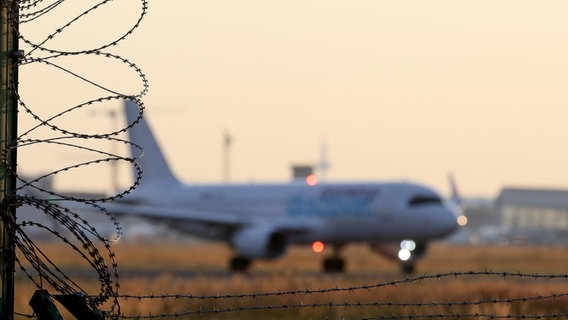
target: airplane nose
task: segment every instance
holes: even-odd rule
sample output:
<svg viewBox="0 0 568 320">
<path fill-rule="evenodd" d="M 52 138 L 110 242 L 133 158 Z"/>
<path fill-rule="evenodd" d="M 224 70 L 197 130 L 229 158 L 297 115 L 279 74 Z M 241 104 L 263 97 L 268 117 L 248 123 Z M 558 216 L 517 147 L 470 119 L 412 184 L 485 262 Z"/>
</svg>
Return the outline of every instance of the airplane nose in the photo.
<svg viewBox="0 0 568 320">
<path fill-rule="evenodd" d="M 449 234 L 457 230 L 460 226 L 458 220 L 459 215 L 456 215 L 454 211 L 448 210 L 448 211 L 444 213 L 444 217 L 442 218 L 440 222 L 440 226 L 444 233 Z"/>
<path fill-rule="evenodd" d="M 429 234 L 429 237 L 437 238 L 444 237 L 454 232 L 459 228 L 458 219 L 454 211 L 447 208 L 441 209 L 437 208 L 435 209 L 431 209 L 424 213 L 424 217 L 429 217 L 424 220 L 423 226 L 428 225 L 431 226 L 422 230 Z"/>
<path fill-rule="evenodd" d="M 458 218 L 453 210 L 446 209 L 448 210 L 439 211 L 439 210 L 435 213 L 433 221 L 435 221 L 432 230 L 436 235 L 438 237 L 443 237 L 452 233 L 459 228 Z"/>
</svg>

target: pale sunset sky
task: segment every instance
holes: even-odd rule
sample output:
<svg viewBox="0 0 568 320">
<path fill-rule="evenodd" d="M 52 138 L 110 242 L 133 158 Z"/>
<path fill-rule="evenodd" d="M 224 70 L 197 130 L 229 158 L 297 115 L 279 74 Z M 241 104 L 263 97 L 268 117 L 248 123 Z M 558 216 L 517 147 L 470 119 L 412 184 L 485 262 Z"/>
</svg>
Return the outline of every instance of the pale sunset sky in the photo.
<svg viewBox="0 0 568 320">
<path fill-rule="evenodd" d="M 107 51 L 122 55 L 138 65 L 148 77 L 151 89 L 145 97 L 147 116 L 176 174 L 187 183 L 221 182 L 223 131 L 232 134 L 230 177 L 232 182 L 288 181 L 291 163 L 318 163 L 322 141 L 328 142 L 329 181 L 411 180 L 431 185 L 444 194 L 448 193 L 447 173 L 453 173 L 464 196 L 495 196 L 506 186 L 568 189 L 568 11 L 568 1 L 489 0 L 473 1 L 381 1 L 297 0 L 277 1 L 255 0 L 209 0 L 205 1 L 149 0 L 149 12 L 131 38 Z M 74 102 L 90 100 L 89 90 L 80 90 L 59 79 L 60 73 L 43 66 L 22 69 L 19 88 L 31 108 L 49 114 L 62 109 L 61 100 Z M 104 11 L 86 27 L 97 32 L 71 31 L 52 43 L 54 47 L 76 48 L 128 29 L 140 12 L 140 2 L 124 0 Z M 136 76 L 103 61 L 76 58 L 77 68 L 106 84 L 135 91 L 141 87 Z M 66 152 L 52 152 L 49 160 L 37 161 L 39 154 L 23 151 L 20 157 L 19 172 L 32 175 L 57 167 L 58 163 L 75 156 Z M 61 187 L 100 190 L 109 184 L 110 170 L 100 166 L 95 176 L 88 176 L 57 182 Z M 113 127 L 103 112 L 85 113 L 72 124 L 82 126 Z M 60 23 L 41 22 L 22 25 L 22 32 L 36 38 L 69 20 L 59 18 Z M 130 170 L 121 167 L 121 181 L 128 181 Z M 64 16 L 66 8 L 60 8 L 59 17 Z"/>
</svg>

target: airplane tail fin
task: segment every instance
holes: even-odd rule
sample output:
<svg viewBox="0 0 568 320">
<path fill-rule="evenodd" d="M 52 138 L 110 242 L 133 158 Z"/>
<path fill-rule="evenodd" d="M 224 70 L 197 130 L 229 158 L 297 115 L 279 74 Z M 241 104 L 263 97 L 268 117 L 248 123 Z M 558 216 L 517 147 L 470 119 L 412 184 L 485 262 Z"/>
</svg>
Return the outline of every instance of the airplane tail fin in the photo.
<svg viewBox="0 0 568 320">
<path fill-rule="evenodd" d="M 448 174 L 448 178 L 451 190 L 451 199 L 453 203 L 459 207 L 463 207 L 463 200 L 460 194 L 459 193 L 453 174 L 449 173 L 451 174 Z"/>
<path fill-rule="evenodd" d="M 124 100 L 124 110 L 126 117 L 127 124 L 132 124 L 137 121 L 128 131 L 129 141 L 135 145 L 131 145 L 131 153 L 132 157 L 136 157 L 140 152 L 139 148 L 143 148 L 143 155 L 136 160 L 142 170 L 142 178 L 140 182 L 140 187 L 144 188 L 148 186 L 154 186 L 162 188 L 167 185 L 175 184 L 179 184 L 179 182 L 172 172 L 145 118 L 139 118 L 140 112 L 138 104 L 134 101 L 128 100 Z"/>
</svg>

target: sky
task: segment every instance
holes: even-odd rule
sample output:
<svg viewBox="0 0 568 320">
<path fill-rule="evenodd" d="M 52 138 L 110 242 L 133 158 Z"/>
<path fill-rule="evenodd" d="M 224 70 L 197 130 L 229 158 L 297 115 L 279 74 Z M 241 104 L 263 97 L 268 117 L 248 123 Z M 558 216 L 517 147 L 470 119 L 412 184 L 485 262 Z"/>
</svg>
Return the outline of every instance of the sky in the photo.
<svg viewBox="0 0 568 320">
<path fill-rule="evenodd" d="M 568 96 L 568 2 L 516 0 L 445 1 L 307 0 L 272 1 L 260 0 L 213 0 L 203 1 L 149 0 L 149 11 L 134 34 L 107 51 L 124 56 L 141 68 L 149 79 L 149 92 L 144 98 L 147 117 L 175 173 L 187 183 L 222 182 L 223 133 L 230 133 L 230 182 L 287 181 L 290 177 L 290 164 L 318 163 L 321 147 L 325 142 L 329 164 L 328 181 L 408 180 L 432 185 L 445 195 L 449 193 L 447 174 L 454 174 L 462 195 L 496 197 L 503 187 L 568 188 L 567 108 Z M 62 100 L 72 104 L 86 99 L 94 90 L 77 87 L 60 72 L 41 65 L 21 68 L 20 89 L 30 108 L 48 115 L 62 108 Z M 55 47 L 85 47 L 126 31 L 140 13 L 140 1 L 122 0 L 103 10 L 91 20 L 49 43 Z M 65 63 L 118 90 L 139 90 L 142 84 L 133 72 L 98 58 L 78 57 Z M 19 171 L 35 175 L 79 157 L 66 150 L 46 151 L 46 146 L 20 152 Z M 111 182 L 108 166 L 102 166 L 82 177 L 55 178 L 61 188 L 103 189 Z M 71 16 L 71 8 L 61 8 L 54 16 L 22 26 L 22 32 L 38 40 Z M 71 127 L 113 128 L 120 117 L 111 119 L 101 107 L 100 111 L 80 112 L 68 121 Z M 128 168 L 120 167 L 120 184 L 125 184 L 130 176 Z M 30 122 L 22 118 L 21 130 Z"/>
</svg>

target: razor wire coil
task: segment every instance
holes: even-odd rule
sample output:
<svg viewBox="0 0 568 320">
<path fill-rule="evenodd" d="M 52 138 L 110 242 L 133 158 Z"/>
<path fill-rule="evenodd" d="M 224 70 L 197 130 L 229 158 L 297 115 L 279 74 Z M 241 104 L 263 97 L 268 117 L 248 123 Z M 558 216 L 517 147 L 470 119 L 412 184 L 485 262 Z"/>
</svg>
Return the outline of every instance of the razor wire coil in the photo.
<svg viewBox="0 0 568 320">
<path fill-rule="evenodd" d="M 13 194 L 7 196 L 1 204 L 4 208 L 25 205 L 33 207 L 54 221 L 55 226 L 29 220 L 19 221 L 10 215 L 1 216 L 7 228 L 15 237 L 14 242 L 19 253 L 15 260 L 22 272 L 40 289 L 48 285 L 60 294 L 70 294 L 81 293 L 86 295 L 88 306 L 98 311 L 106 301 L 111 302 L 103 312 L 108 318 L 116 318 L 120 313 L 120 307 L 116 298 L 119 286 L 118 266 L 110 245 L 111 239 L 103 236 L 73 209 L 79 203 L 107 217 L 115 228 L 118 237 L 121 233 L 121 227 L 114 217 L 98 203 L 122 197 L 129 193 L 138 185 L 142 172 L 134 158 L 120 156 L 104 150 L 86 147 L 80 141 L 91 139 L 130 144 L 117 136 L 137 123 L 142 116 L 144 105 L 141 99 L 147 92 L 149 87 L 145 74 L 134 63 L 119 55 L 107 52 L 124 40 L 136 30 L 147 13 L 148 0 L 140 0 L 140 12 L 136 21 L 121 35 L 114 39 L 90 48 L 75 50 L 61 50 L 49 47 L 51 41 L 72 28 L 76 23 L 104 7 L 112 4 L 113 0 L 105 0 L 89 5 L 41 40 L 34 42 L 21 30 L 20 25 L 38 22 L 48 15 L 57 15 L 57 11 L 66 0 L 49 1 L 45 0 L 22 1 L 13 2 L 18 7 L 9 6 L 11 20 L 7 23 L 25 49 L 11 68 L 12 74 L 17 74 L 19 68 L 34 65 L 43 65 L 54 70 L 59 70 L 83 83 L 103 91 L 106 95 L 71 106 L 58 106 L 61 110 L 48 117 L 43 117 L 34 112 L 36 106 L 28 106 L 25 96 L 19 95 L 16 76 L 8 86 L 17 99 L 19 108 L 31 117 L 37 124 L 20 133 L 17 139 L 0 156 L 3 165 L 16 176 L 19 184 Z M 134 182 L 126 190 L 97 199 L 87 199 L 58 192 L 40 186 L 41 181 L 70 170 L 105 162 L 127 162 L 135 168 Z M 131 99 L 139 105 L 140 112 L 137 120 L 113 132 L 93 134 L 73 131 L 54 122 L 70 112 L 104 103 Z M 7 160 L 9 150 L 40 145 L 66 146 L 96 155 L 96 159 L 65 166 L 30 180 L 16 173 L 16 168 L 11 167 Z M 135 93 L 126 93 L 113 89 L 58 63 L 56 58 L 68 56 L 95 56 L 124 65 L 139 78 L 141 88 Z M 60 269 L 42 250 L 43 249 L 26 234 L 29 228 L 39 229 L 51 234 L 67 245 L 72 251 L 80 255 L 99 277 L 99 293 L 90 292 Z M 31 135 L 41 128 L 48 128 L 58 136 L 48 138 L 35 138 Z M 34 189 L 39 196 L 27 194 L 25 189 Z"/>
</svg>

